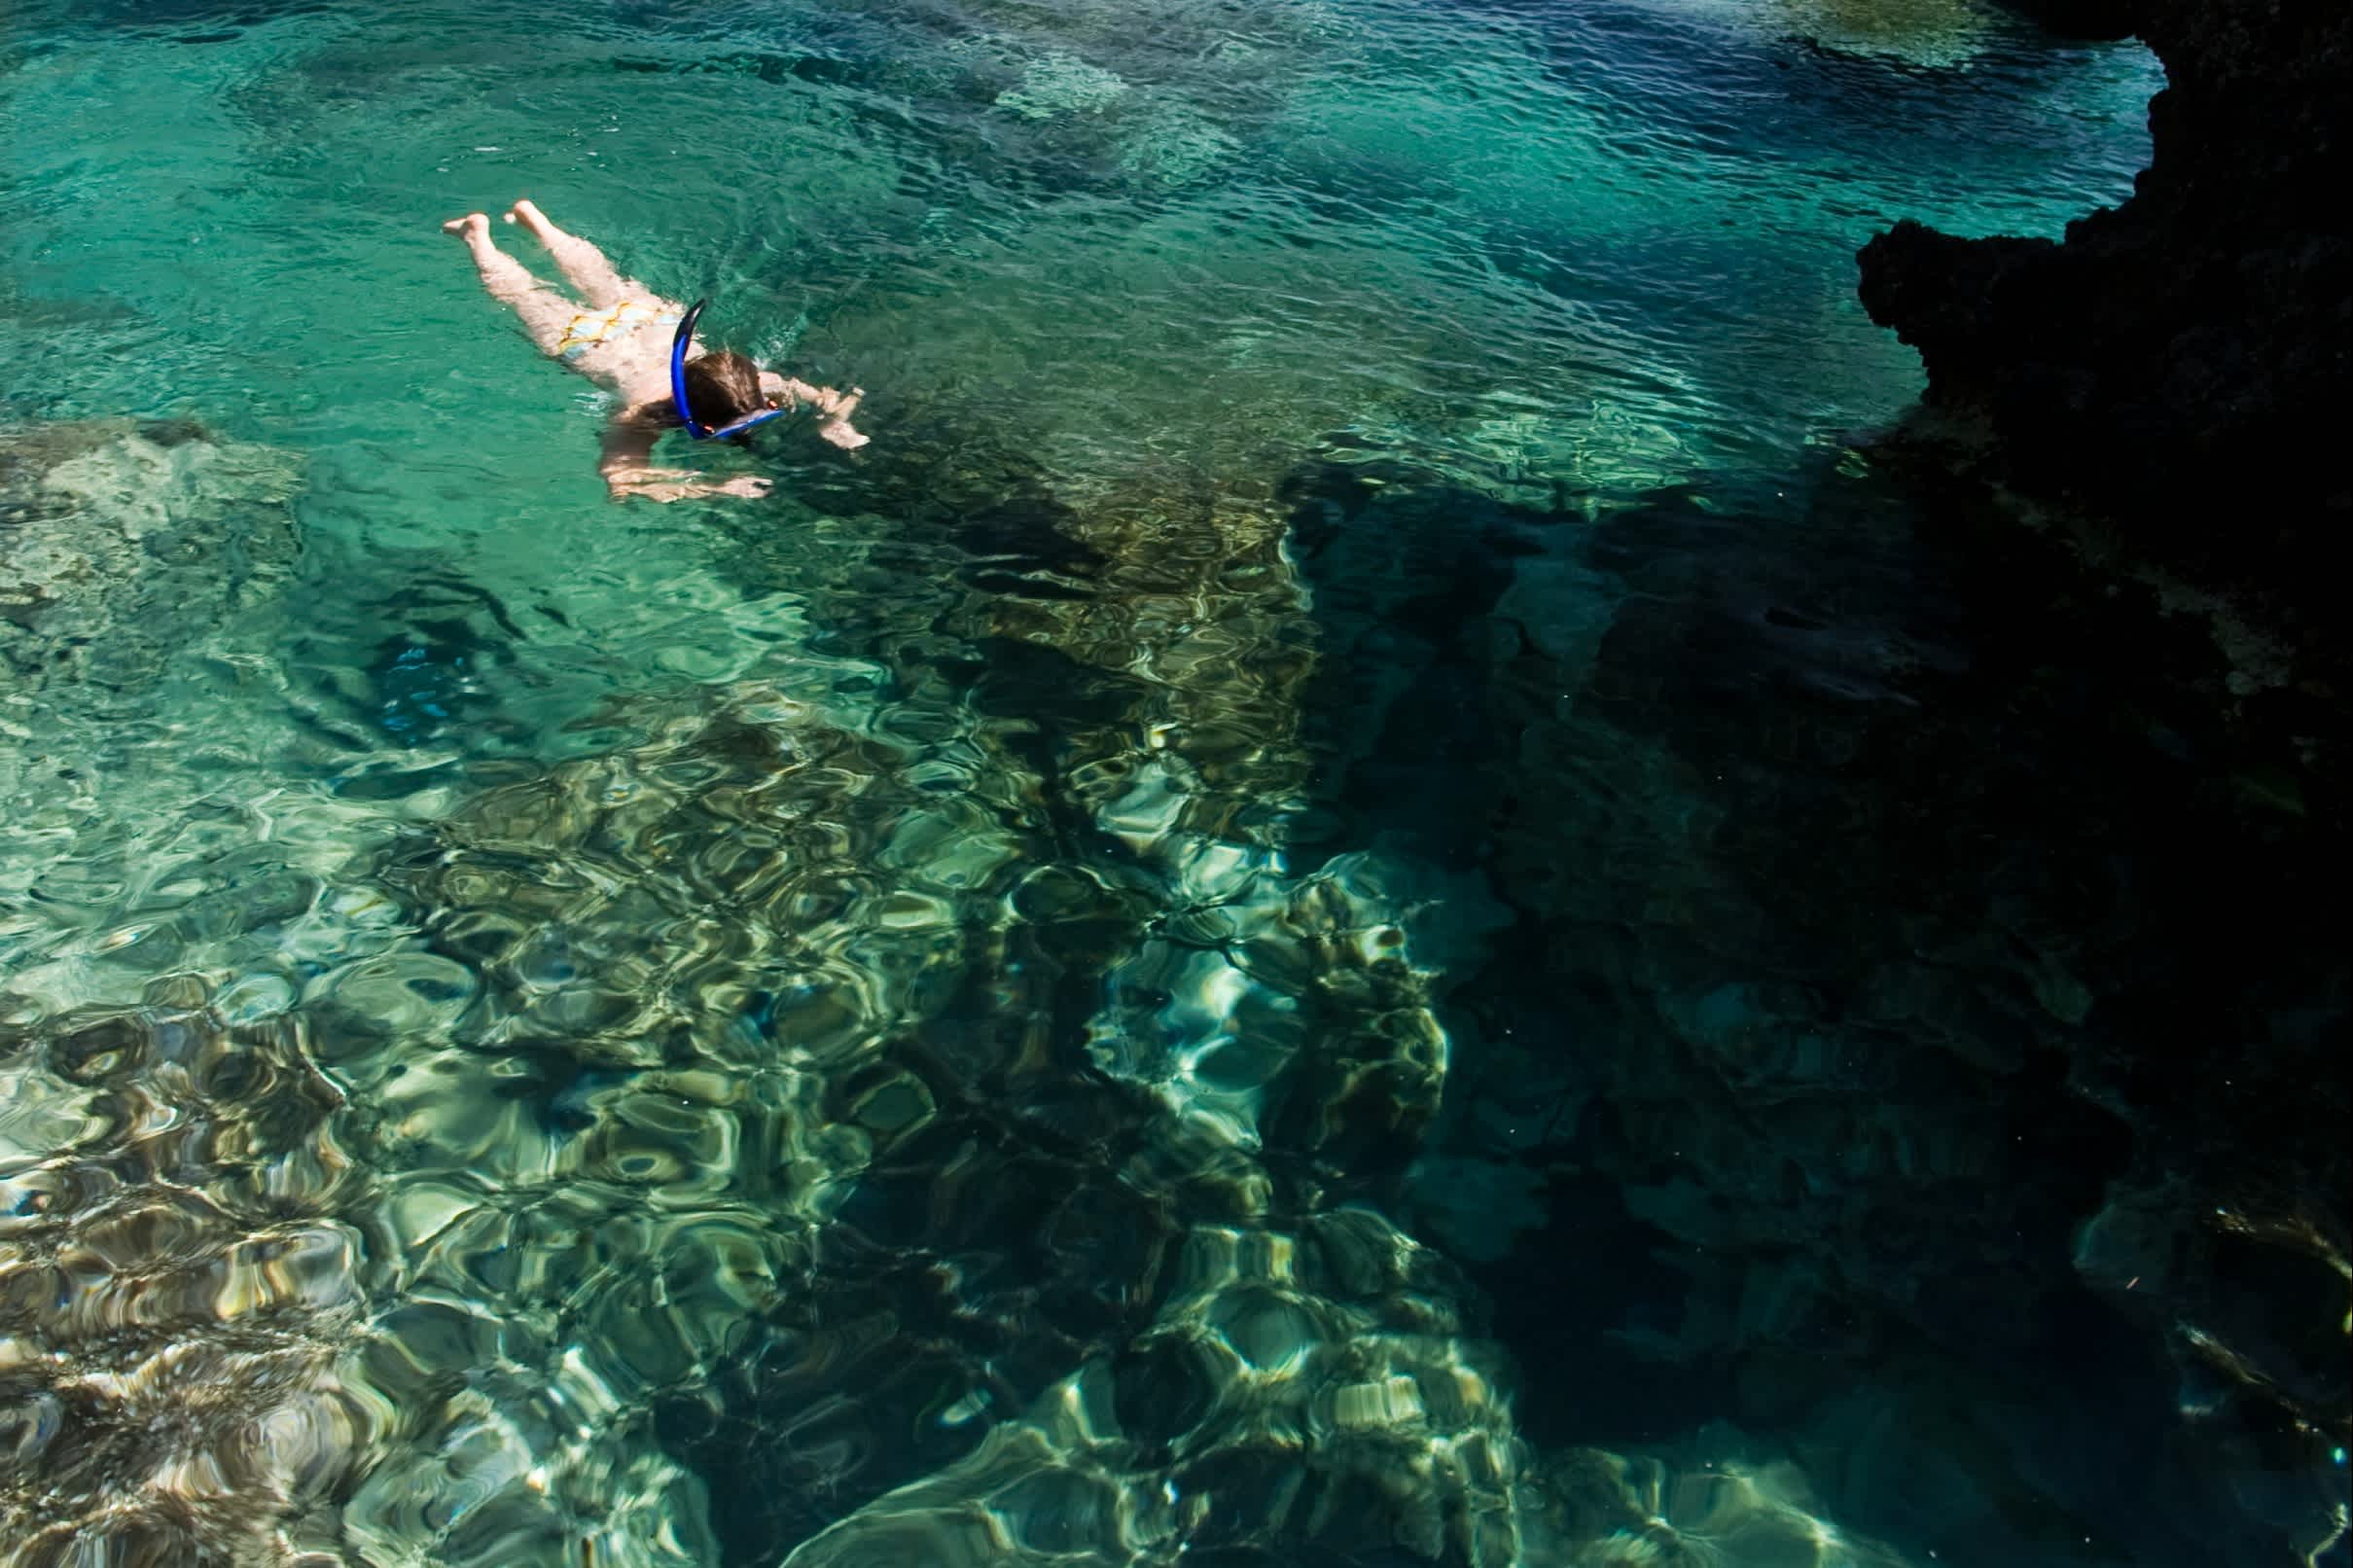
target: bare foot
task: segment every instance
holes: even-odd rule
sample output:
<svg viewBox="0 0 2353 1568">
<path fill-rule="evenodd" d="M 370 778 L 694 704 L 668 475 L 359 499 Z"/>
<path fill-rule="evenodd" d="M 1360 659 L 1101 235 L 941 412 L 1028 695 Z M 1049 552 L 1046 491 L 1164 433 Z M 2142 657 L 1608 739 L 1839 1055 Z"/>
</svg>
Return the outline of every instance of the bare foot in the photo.
<svg viewBox="0 0 2353 1568">
<path fill-rule="evenodd" d="M 472 241 L 486 236 L 488 232 L 488 220 L 485 214 L 477 212 L 458 219 L 447 220 L 442 227 L 444 232 Z"/>
<path fill-rule="evenodd" d="M 868 444 L 871 438 L 856 431 L 845 422 L 835 420 L 820 426 L 817 433 L 826 441 L 845 450 L 854 450 Z"/>
<path fill-rule="evenodd" d="M 511 225 L 518 223 L 530 229 L 533 233 L 544 238 L 549 233 L 561 233 L 528 198 L 518 198 L 504 216 L 504 221 Z"/>
</svg>

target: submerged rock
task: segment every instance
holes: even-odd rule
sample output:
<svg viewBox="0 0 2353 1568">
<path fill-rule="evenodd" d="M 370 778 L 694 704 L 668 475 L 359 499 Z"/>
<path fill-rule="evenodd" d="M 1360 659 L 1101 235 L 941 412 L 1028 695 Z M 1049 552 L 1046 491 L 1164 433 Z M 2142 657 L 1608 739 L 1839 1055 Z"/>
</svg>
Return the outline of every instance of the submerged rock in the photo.
<svg viewBox="0 0 2353 1568">
<path fill-rule="evenodd" d="M 2055 35 L 2075 39 L 2108 41 L 2128 37 L 2134 30 L 2138 6 L 2135 0 L 2000 0 L 2004 7 L 2029 19 Z"/>
<path fill-rule="evenodd" d="M 286 504 L 302 485 L 298 460 L 267 446 L 216 440 L 191 421 L 93 420 L 0 432 L 0 656 L 19 682 L 84 678 L 118 686 L 155 677 L 195 635 L 212 626 L 263 584 L 283 577 L 295 555 L 295 528 Z"/>
<path fill-rule="evenodd" d="M 1719 1429 L 1702 1434 L 1694 1454 L 1621 1456 L 1597 1450 L 1569 1450 L 1548 1468 L 1544 1492 L 1553 1533 L 1574 1544 L 1573 1568 L 1712 1568 L 1727 1563 L 1751 1568 L 1905 1568 L 1905 1558 L 1879 1543 L 1842 1532 L 1822 1517 L 1803 1475 L 1788 1461 L 1750 1462 L 1734 1433 Z"/>
<path fill-rule="evenodd" d="M 356 1182 L 332 1129 L 342 1097 L 310 1061 L 300 1026 L 285 1018 L 250 1028 L 226 1024 L 198 980 L 159 981 L 152 1005 L 25 1018 L 16 1006 L 0 1028 L 0 1078 L 13 1107 L 31 1097 L 75 1104 L 80 1116 L 53 1118 L 53 1138 L 29 1139 L 20 1121 L 0 1135 L 0 1561 L 26 1567 L 87 1562 L 291 1564 L 311 1544 L 318 1511 L 368 1440 L 374 1415 L 337 1375 L 337 1356 L 361 1316 L 362 1239 L 334 1214 Z"/>
<path fill-rule="evenodd" d="M 2248 586 L 2313 620 L 2353 502 L 2332 424 L 2348 392 L 2348 345 L 2353 334 L 2353 242 L 2333 193 L 2345 184 L 2353 11 L 2322 0 L 2150 0 L 2132 7 L 2131 27 L 2164 61 L 2170 84 L 2151 104 L 2153 158 L 2128 200 L 2070 224 L 2064 242 L 2014 237 L 1960 239 L 1907 220 L 1861 251 L 1861 296 L 1872 316 L 1919 350 L 1930 379 L 1927 407 L 1991 445 L 1991 470 L 2005 481 L 2118 519 L 2133 544 L 2153 556 Z M 2121 33 L 2119 6 L 2026 6 L 2027 14 L 2079 35 Z"/>
<path fill-rule="evenodd" d="M 1178 1241 L 1159 1311 L 1130 1343 L 1080 1366 L 956 1464 L 882 1497 L 808 1541 L 785 1558 L 789 1568 L 846 1568 L 873 1563 L 971 1564 L 1175 1560 L 1183 1553 L 1213 1562 L 1421 1562 L 1458 1568 L 1560 1558 L 1551 1543 L 1527 1541 L 1522 1522 L 1528 1455 L 1515 1439 L 1491 1349 L 1468 1335 L 1444 1262 L 1370 1211 L 1347 1209 L 1311 1217 L 1287 1229 L 1197 1226 Z"/>
<path fill-rule="evenodd" d="M 1987 7 L 1973 0 L 1781 0 L 1780 11 L 1794 36 L 1826 53 L 1890 60 L 1916 67 L 1948 68 L 1963 65 L 1982 48 L 1995 18 Z"/>
<path fill-rule="evenodd" d="M 1029 120 L 1094 111 L 1111 103 L 1128 90 L 1127 84 L 1114 73 L 1058 51 L 1038 58 L 1028 68 L 1019 87 L 999 95 L 995 103 Z"/>
</svg>

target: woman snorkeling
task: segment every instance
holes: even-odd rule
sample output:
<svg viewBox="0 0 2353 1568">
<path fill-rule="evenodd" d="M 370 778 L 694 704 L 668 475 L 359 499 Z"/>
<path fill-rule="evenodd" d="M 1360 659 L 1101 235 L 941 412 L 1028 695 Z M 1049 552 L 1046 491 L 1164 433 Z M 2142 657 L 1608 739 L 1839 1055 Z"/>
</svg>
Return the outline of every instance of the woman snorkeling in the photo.
<svg viewBox="0 0 2353 1568">
<path fill-rule="evenodd" d="M 806 403 L 823 416 L 817 434 L 838 446 L 852 450 L 870 440 L 847 423 L 864 393 L 820 387 L 761 368 L 731 349 L 693 355 L 694 322 L 702 305 L 689 310 L 620 275 L 599 249 L 553 225 L 531 201 L 517 199 L 505 221 L 523 225 L 537 236 L 587 307 L 537 282 L 519 263 L 491 242 L 488 217 L 479 212 L 442 226 L 467 244 L 487 292 L 513 308 L 542 351 L 614 391 L 623 402 L 604 433 L 599 470 L 615 499 L 640 495 L 659 502 L 717 495 L 755 497 L 768 493 L 769 481 L 750 476 L 711 483 L 687 471 L 651 466 L 655 443 L 665 430 L 683 426 L 694 439 L 733 439 Z"/>
</svg>

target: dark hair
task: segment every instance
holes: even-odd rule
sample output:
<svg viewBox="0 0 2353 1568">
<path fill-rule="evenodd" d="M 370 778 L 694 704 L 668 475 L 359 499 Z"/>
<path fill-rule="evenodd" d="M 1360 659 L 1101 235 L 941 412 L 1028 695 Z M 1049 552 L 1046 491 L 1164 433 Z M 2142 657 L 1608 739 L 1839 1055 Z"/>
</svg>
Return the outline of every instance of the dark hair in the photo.
<svg viewBox="0 0 2353 1568">
<path fill-rule="evenodd" d="M 695 422 L 715 428 L 767 407 L 757 365 L 750 358 L 730 350 L 716 350 L 690 360 L 683 369 L 687 394 Z"/>
</svg>

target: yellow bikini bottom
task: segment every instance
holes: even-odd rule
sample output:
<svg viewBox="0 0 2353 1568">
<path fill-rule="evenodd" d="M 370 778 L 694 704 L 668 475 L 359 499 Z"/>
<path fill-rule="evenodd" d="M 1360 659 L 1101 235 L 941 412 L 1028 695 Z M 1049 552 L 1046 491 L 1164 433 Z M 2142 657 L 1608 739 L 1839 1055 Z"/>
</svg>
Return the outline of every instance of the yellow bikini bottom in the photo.
<svg viewBox="0 0 2353 1568">
<path fill-rule="evenodd" d="M 603 342 L 619 340 L 646 325 L 675 326 L 681 317 L 675 314 L 663 314 L 656 304 L 636 300 L 625 300 L 606 310 L 574 315 L 554 352 L 557 358 L 573 361 Z"/>
</svg>

